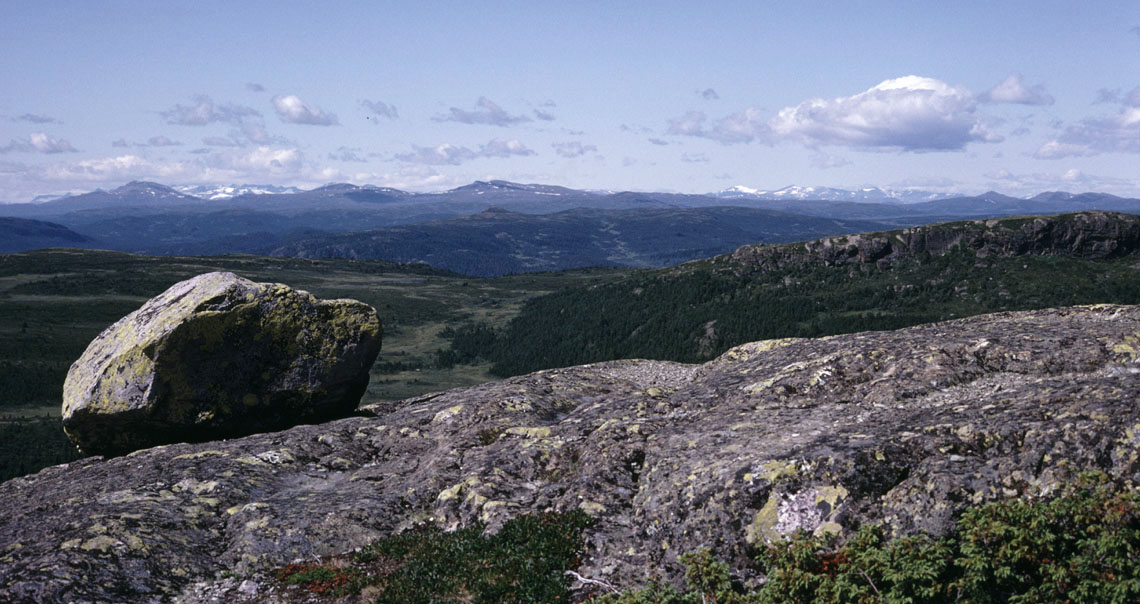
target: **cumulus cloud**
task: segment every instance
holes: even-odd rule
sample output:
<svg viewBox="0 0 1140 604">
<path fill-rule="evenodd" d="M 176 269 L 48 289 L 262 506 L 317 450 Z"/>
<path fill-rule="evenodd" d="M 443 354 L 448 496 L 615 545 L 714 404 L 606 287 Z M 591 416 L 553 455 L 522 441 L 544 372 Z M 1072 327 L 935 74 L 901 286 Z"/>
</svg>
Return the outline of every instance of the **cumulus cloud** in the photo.
<svg viewBox="0 0 1140 604">
<path fill-rule="evenodd" d="M 381 101 L 374 101 L 365 99 L 358 102 L 361 106 L 378 116 L 393 120 L 398 118 L 398 112 L 396 107 L 390 104 L 385 103 Z M 379 122 L 373 122 L 378 124 Z"/>
<path fill-rule="evenodd" d="M 26 113 L 12 119 L 15 121 L 24 121 L 38 124 L 51 123 L 58 123 L 58 120 L 49 116 L 29 113 Z"/>
<path fill-rule="evenodd" d="M 1012 192 L 1016 194 L 1028 195 L 1051 190 L 1095 190 L 1103 192 L 1115 192 L 1130 196 L 1138 183 L 1123 179 L 1089 174 L 1075 168 L 1069 168 L 1056 172 L 1016 173 L 1003 169 L 983 175 L 988 181 L 989 188 Z"/>
<path fill-rule="evenodd" d="M 669 120 L 667 133 L 677 135 L 691 136 L 707 138 L 726 144 L 752 141 L 757 138 L 770 139 L 770 129 L 757 108 L 750 108 L 720 119 L 710 127 L 706 126 L 707 115 L 699 111 L 689 111 L 685 115 Z"/>
<path fill-rule="evenodd" d="M 1026 87 L 1021 74 L 1014 73 L 993 88 L 979 96 L 980 102 L 993 103 L 1008 103 L 1028 105 L 1054 105 L 1054 98 L 1046 92 L 1044 86 L 1040 84 Z"/>
<path fill-rule="evenodd" d="M 520 156 L 529 156 L 536 155 L 536 152 L 528 148 L 516 139 L 504 141 L 499 139 L 493 139 L 486 144 L 480 146 L 479 156 L 484 157 L 488 157 L 503 158 L 517 155 Z"/>
<path fill-rule="evenodd" d="M 214 154 L 207 156 L 206 165 L 213 169 L 239 173 L 269 176 L 294 175 L 299 174 L 304 166 L 303 152 L 296 148 L 274 148 L 266 146 L 260 146 L 239 153 L 221 154 Z"/>
<path fill-rule="evenodd" d="M 532 121 L 529 117 L 522 115 L 511 115 L 495 103 L 486 97 L 480 97 L 476 103 L 477 109 L 470 111 L 460 109 L 452 106 L 447 115 L 437 116 L 431 119 L 438 122 L 451 121 L 467 124 L 478 125 L 491 125 L 504 127 Z"/>
<path fill-rule="evenodd" d="M 54 154 L 68 152 L 78 152 L 69 141 L 52 137 L 42 132 L 38 132 L 21 139 L 12 139 L 8 145 L 0 148 L 0 153 L 19 152 L 37 152 L 47 154 Z"/>
<path fill-rule="evenodd" d="M 361 149 L 342 146 L 334 152 L 328 155 L 329 159 L 348 162 L 364 162 L 368 161 L 359 155 Z"/>
<path fill-rule="evenodd" d="M 668 133 L 708 138 L 725 144 L 757 141 L 767 143 L 790 141 L 813 147 L 835 145 L 859 148 L 916 151 L 957 150 L 972 142 L 996 142 L 1002 139 L 990 131 L 976 111 L 976 100 L 969 91 L 932 78 L 905 76 L 885 81 L 856 95 L 827 100 L 819 98 L 781 109 L 774 117 L 764 118 L 761 108 L 751 107 L 723 118 L 710 125 L 704 113 L 695 110 L 669 121 Z"/>
<path fill-rule="evenodd" d="M 566 158 L 574 158 L 579 157 L 589 152 L 597 152 L 596 146 L 582 143 L 577 141 L 571 141 L 573 142 L 555 143 L 551 145 L 559 156 Z"/>
<path fill-rule="evenodd" d="M 209 96 L 201 95 L 193 98 L 194 105 L 185 105 L 177 104 L 172 108 L 160 113 L 169 125 L 204 126 L 211 123 L 220 122 L 237 124 L 250 117 L 260 116 L 259 112 L 252 108 L 234 104 L 215 104 Z"/>
<path fill-rule="evenodd" d="M 1116 114 L 1108 117 L 1089 118 L 1065 127 L 1057 137 L 1041 145 L 1033 155 L 1040 159 L 1058 159 L 1068 157 L 1092 156 L 1104 153 L 1140 153 L 1140 87 L 1126 95 L 1118 96 L 1117 101 L 1120 106 Z"/>
<path fill-rule="evenodd" d="M 163 135 L 149 137 L 147 145 L 155 147 L 178 146 L 182 145 L 182 143 L 171 139 Z"/>
<path fill-rule="evenodd" d="M 1001 139 L 990 132 L 976 112 L 976 103 L 970 91 L 932 78 L 906 76 L 882 82 L 863 93 L 831 100 L 813 99 L 796 106 L 781 109 L 769 125 L 773 134 L 778 139 L 799 141 L 810 147 L 822 145 L 841 145 L 865 148 L 882 148 L 915 151 L 956 150 L 971 142 L 995 142 Z"/>
<path fill-rule="evenodd" d="M 336 114 L 325 112 L 319 108 L 311 107 L 305 103 L 296 95 L 279 95 L 272 98 L 272 103 L 281 121 L 288 123 L 322 126 L 330 126 L 339 124 Z"/>
<path fill-rule="evenodd" d="M 396 159 L 408 162 L 429 165 L 458 165 L 471 160 L 482 158 L 503 158 L 513 156 L 531 156 L 537 154 L 517 140 L 513 139 L 505 141 L 498 139 L 494 139 L 476 149 L 448 144 L 444 144 L 434 147 L 425 147 L 413 146 L 413 152 L 395 155 Z"/>
<path fill-rule="evenodd" d="M 1139 86 L 1126 93 L 1119 89 L 1098 89 L 1096 103 L 1122 104 L 1133 107 L 1140 107 L 1140 86 Z"/>
<path fill-rule="evenodd" d="M 718 93 L 712 88 L 708 88 L 700 93 L 702 97 L 706 100 L 717 100 L 720 98 Z"/>
</svg>

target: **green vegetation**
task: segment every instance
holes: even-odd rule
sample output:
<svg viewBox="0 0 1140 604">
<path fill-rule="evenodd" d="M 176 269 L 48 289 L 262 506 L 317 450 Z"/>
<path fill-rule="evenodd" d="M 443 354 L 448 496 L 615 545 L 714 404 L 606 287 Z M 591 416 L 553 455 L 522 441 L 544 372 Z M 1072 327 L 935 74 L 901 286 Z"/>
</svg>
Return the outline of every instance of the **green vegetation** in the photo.
<svg viewBox="0 0 1140 604">
<path fill-rule="evenodd" d="M 484 340 L 488 326 L 475 326 L 452 333 L 452 347 L 462 359 L 475 347 L 492 362 L 494 375 L 509 376 L 541 369 L 623 358 L 645 358 L 691 362 L 706 361 L 734 346 L 751 341 L 788 337 L 814 337 L 869 330 L 885 330 L 997 311 L 1022 310 L 1091 303 L 1140 303 L 1140 274 L 1133 256 L 1103 262 L 1063 256 L 976 257 L 971 251 L 953 248 L 948 254 L 903 260 L 886 269 L 870 264 L 842 267 L 796 267 L 770 273 L 750 273 L 723 257 L 656 271 L 637 272 L 609 283 L 580 285 L 529 301 L 490 346 Z"/>
<path fill-rule="evenodd" d="M 970 509 L 963 514 L 954 534 L 938 539 L 922 536 L 886 540 L 882 527 L 866 525 L 842 545 L 833 537 L 814 537 L 802 534 L 790 540 L 771 544 L 757 556 L 768 581 L 756 591 L 747 594 L 730 584 L 728 567 L 704 550 L 682 556 L 689 591 L 683 593 L 667 585 L 655 584 L 644 589 L 596 598 L 597 604 L 678 604 L 715 603 L 889 604 L 922 603 L 1020 604 L 1060 602 L 1125 604 L 1140 600 L 1140 492 L 1116 488 L 1101 476 L 1089 476 L 1072 493 L 1049 500 L 1010 499 Z"/>
<path fill-rule="evenodd" d="M 483 536 L 484 526 L 478 523 L 450 533 L 431 527 L 422 527 L 375 542 L 354 555 L 317 564 L 292 564 L 276 572 L 277 579 L 285 583 L 300 585 L 317 594 L 337 596 L 360 593 L 364 590 L 385 604 L 506 603 L 543 603 L 566 602 L 568 598 L 566 571 L 580 565 L 583 532 L 591 520 L 579 510 L 564 514 L 551 513 L 521 516 L 510 520 L 495 535 Z"/>
</svg>

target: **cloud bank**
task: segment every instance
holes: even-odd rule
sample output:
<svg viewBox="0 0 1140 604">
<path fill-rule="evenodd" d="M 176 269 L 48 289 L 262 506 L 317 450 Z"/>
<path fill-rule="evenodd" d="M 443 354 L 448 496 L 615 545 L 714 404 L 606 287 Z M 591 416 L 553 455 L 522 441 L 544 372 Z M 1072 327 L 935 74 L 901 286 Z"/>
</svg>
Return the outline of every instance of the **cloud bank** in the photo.
<svg viewBox="0 0 1140 604">
<path fill-rule="evenodd" d="M 561 143 L 552 143 L 552 147 L 559 156 L 566 158 L 576 158 L 591 152 L 597 152 L 597 146 L 586 144 L 576 141 Z"/>
<path fill-rule="evenodd" d="M 774 117 L 765 118 L 761 109 L 751 107 L 709 124 L 704 112 L 694 111 L 669 121 L 667 133 L 707 138 L 726 144 L 757 141 L 763 143 L 796 142 L 811 148 L 830 145 L 869 149 L 912 151 L 960 150 L 972 142 L 998 142 L 1002 138 L 991 132 L 977 111 L 977 100 L 968 90 L 932 78 L 906 76 L 882 82 L 868 90 L 851 96 L 828 99 L 815 98 L 780 110 Z"/>
<path fill-rule="evenodd" d="M 458 165 L 468 161 L 483 158 L 504 158 L 514 156 L 534 156 L 536 152 L 528 148 L 522 143 L 515 139 L 507 140 L 494 139 L 476 149 L 448 144 L 443 144 L 433 148 L 413 146 L 413 152 L 395 155 L 396 159 L 412 163 L 431 165 Z"/>
<path fill-rule="evenodd" d="M 1140 86 L 1125 94 L 1106 95 L 1102 90 L 1100 95 L 1104 102 L 1114 102 L 1120 106 L 1114 116 L 1089 118 L 1063 128 L 1057 137 L 1041 145 L 1033 155 L 1039 159 L 1055 159 L 1098 155 L 1102 153 L 1140 153 Z"/>
<path fill-rule="evenodd" d="M 248 117 L 260 116 L 259 112 L 252 108 L 234 104 L 215 104 L 210 97 L 202 95 L 193 98 L 194 105 L 185 105 L 177 104 L 172 108 L 160 113 L 167 123 L 172 125 L 201 126 L 217 122 L 238 124 Z"/>
<path fill-rule="evenodd" d="M 52 137 L 43 132 L 31 133 L 28 137 L 21 139 L 12 139 L 8 145 L 0 148 L 0 153 L 21 152 L 37 152 L 45 154 L 53 154 L 78 151 L 68 141 Z"/>
<path fill-rule="evenodd" d="M 474 125 L 491 125 L 505 127 L 532 121 L 529 117 L 522 115 L 513 115 L 508 113 L 497 104 L 486 97 L 480 97 L 476 103 L 477 109 L 470 111 L 460 109 L 455 107 L 451 107 L 448 114 L 434 117 L 432 121 L 443 122 L 449 121 Z"/>
</svg>

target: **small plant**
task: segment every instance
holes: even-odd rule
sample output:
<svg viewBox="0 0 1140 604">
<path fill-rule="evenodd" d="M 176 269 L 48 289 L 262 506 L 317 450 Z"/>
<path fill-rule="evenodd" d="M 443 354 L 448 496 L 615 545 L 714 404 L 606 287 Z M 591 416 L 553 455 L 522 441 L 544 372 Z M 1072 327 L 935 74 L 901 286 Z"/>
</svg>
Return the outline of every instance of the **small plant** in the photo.
<svg viewBox="0 0 1140 604">
<path fill-rule="evenodd" d="M 359 592 L 363 586 L 368 584 L 367 578 L 362 571 L 352 568 L 337 568 L 330 565 L 306 564 L 289 564 L 277 572 L 277 579 L 287 584 L 299 585 L 312 592 L 323 595 L 342 596 Z"/>
<path fill-rule="evenodd" d="M 566 570 L 579 566 L 582 531 L 592 522 L 583 512 L 574 511 L 563 514 L 552 513 L 521 516 L 508 521 L 496 535 L 483 536 L 484 527 L 480 522 L 448 534 L 431 525 L 411 530 L 373 543 L 352 556 L 323 563 L 293 564 L 280 569 L 275 576 L 284 583 L 298 585 L 318 594 L 336 597 L 359 593 L 366 587 L 379 594 L 379 602 L 391 604 L 480 603 L 487 604 L 567 602 L 568 598 Z"/>
</svg>

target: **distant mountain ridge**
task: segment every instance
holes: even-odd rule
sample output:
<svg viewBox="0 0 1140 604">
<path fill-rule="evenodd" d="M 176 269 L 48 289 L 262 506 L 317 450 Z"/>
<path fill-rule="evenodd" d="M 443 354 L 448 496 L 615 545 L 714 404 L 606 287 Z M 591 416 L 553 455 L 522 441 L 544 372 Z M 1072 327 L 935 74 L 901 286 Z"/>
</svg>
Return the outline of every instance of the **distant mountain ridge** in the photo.
<svg viewBox="0 0 1140 604">
<path fill-rule="evenodd" d="M 488 180 L 436 193 L 416 193 L 385 187 L 334 182 L 308 191 L 265 185 L 240 185 L 220 187 L 172 187 L 138 180 L 108 191 L 100 190 L 39 203 L 0 205 L 0 215 L 56 223 L 88 239 L 82 246 L 152 254 L 268 253 L 274 251 L 312 254 L 324 248 L 335 255 L 374 255 L 344 241 L 317 244 L 317 240 L 335 234 L 433 223 L 477 215 L 493 207 L 512 213 L 516 226 L 524 231 L 542 221 L 530 219 L 569 211 L 648 212 L 646 219 L 637 221 L 640 241 L 655 241 L 654 248 L 628 253 L 612 248 L 599 258 L 620 258 L 630 266 L 659 266 L 664 259 L 687 260 L 698 250 L 707 255 L 728 251 L 722 245 L 811 238 L 845 233 L 852 222 L 862 222 L 864 230 L 879 230 L 966 219 L 1061 213 L 1090 210 L 1140 213 L 1140 201 L 1101 193 L 1048 192 L 1026 200 L 991 192 L 976 196 L 927 199 L 935 194 L 913 191 L 906 194 L 870 187 L 855 192 L 817 187 L 788 187 L 772 193 L 740 187 L 708 195 L 654 192 L 578 190 L 560 186 Z M 618 239 L 605 234 L 585 247 L 576 234 L 549 231 L 545 239 L 503 251 L 492 263 L 507 266 L 506 256 L 541 258 L 595 257 L 581 250 L 597 251 L 598 240 L 618 246 Z M 776 220 L 790 230 L 756 226 L 753 216 L 742 220 L 765 235 L 749 242 L 726 236 L 721 226 L 712 226 L 725 207 L 798 215 L 797 220 Z M 681 242 L 653 235 L 652 230 L 673 228 L 666 212 L 688 211 L 697 229 L 688 234 L 695 238 L 708 237 L 708 246 L 686 245 L 669 250 Z M 570 267 L 560 262 L 523 262 L 517 270 L 551 270 Z M 562 219 L 548 222 L 543 228 L 580 228 L 597 233 L 597 227 Z M 448 256 L 451 243 L 440 241 L 441 248 L 416 254 L 418 258 Z M 797 230 L 814 219 L 834 230 Z M 38 244 L 33 240 L 19 240 L 12 251 Z M 482 241 L 474 247 L 486 250 L 494 247 Z M 529 219 L 531 227 L 520 226 Z"/>
</svg>

